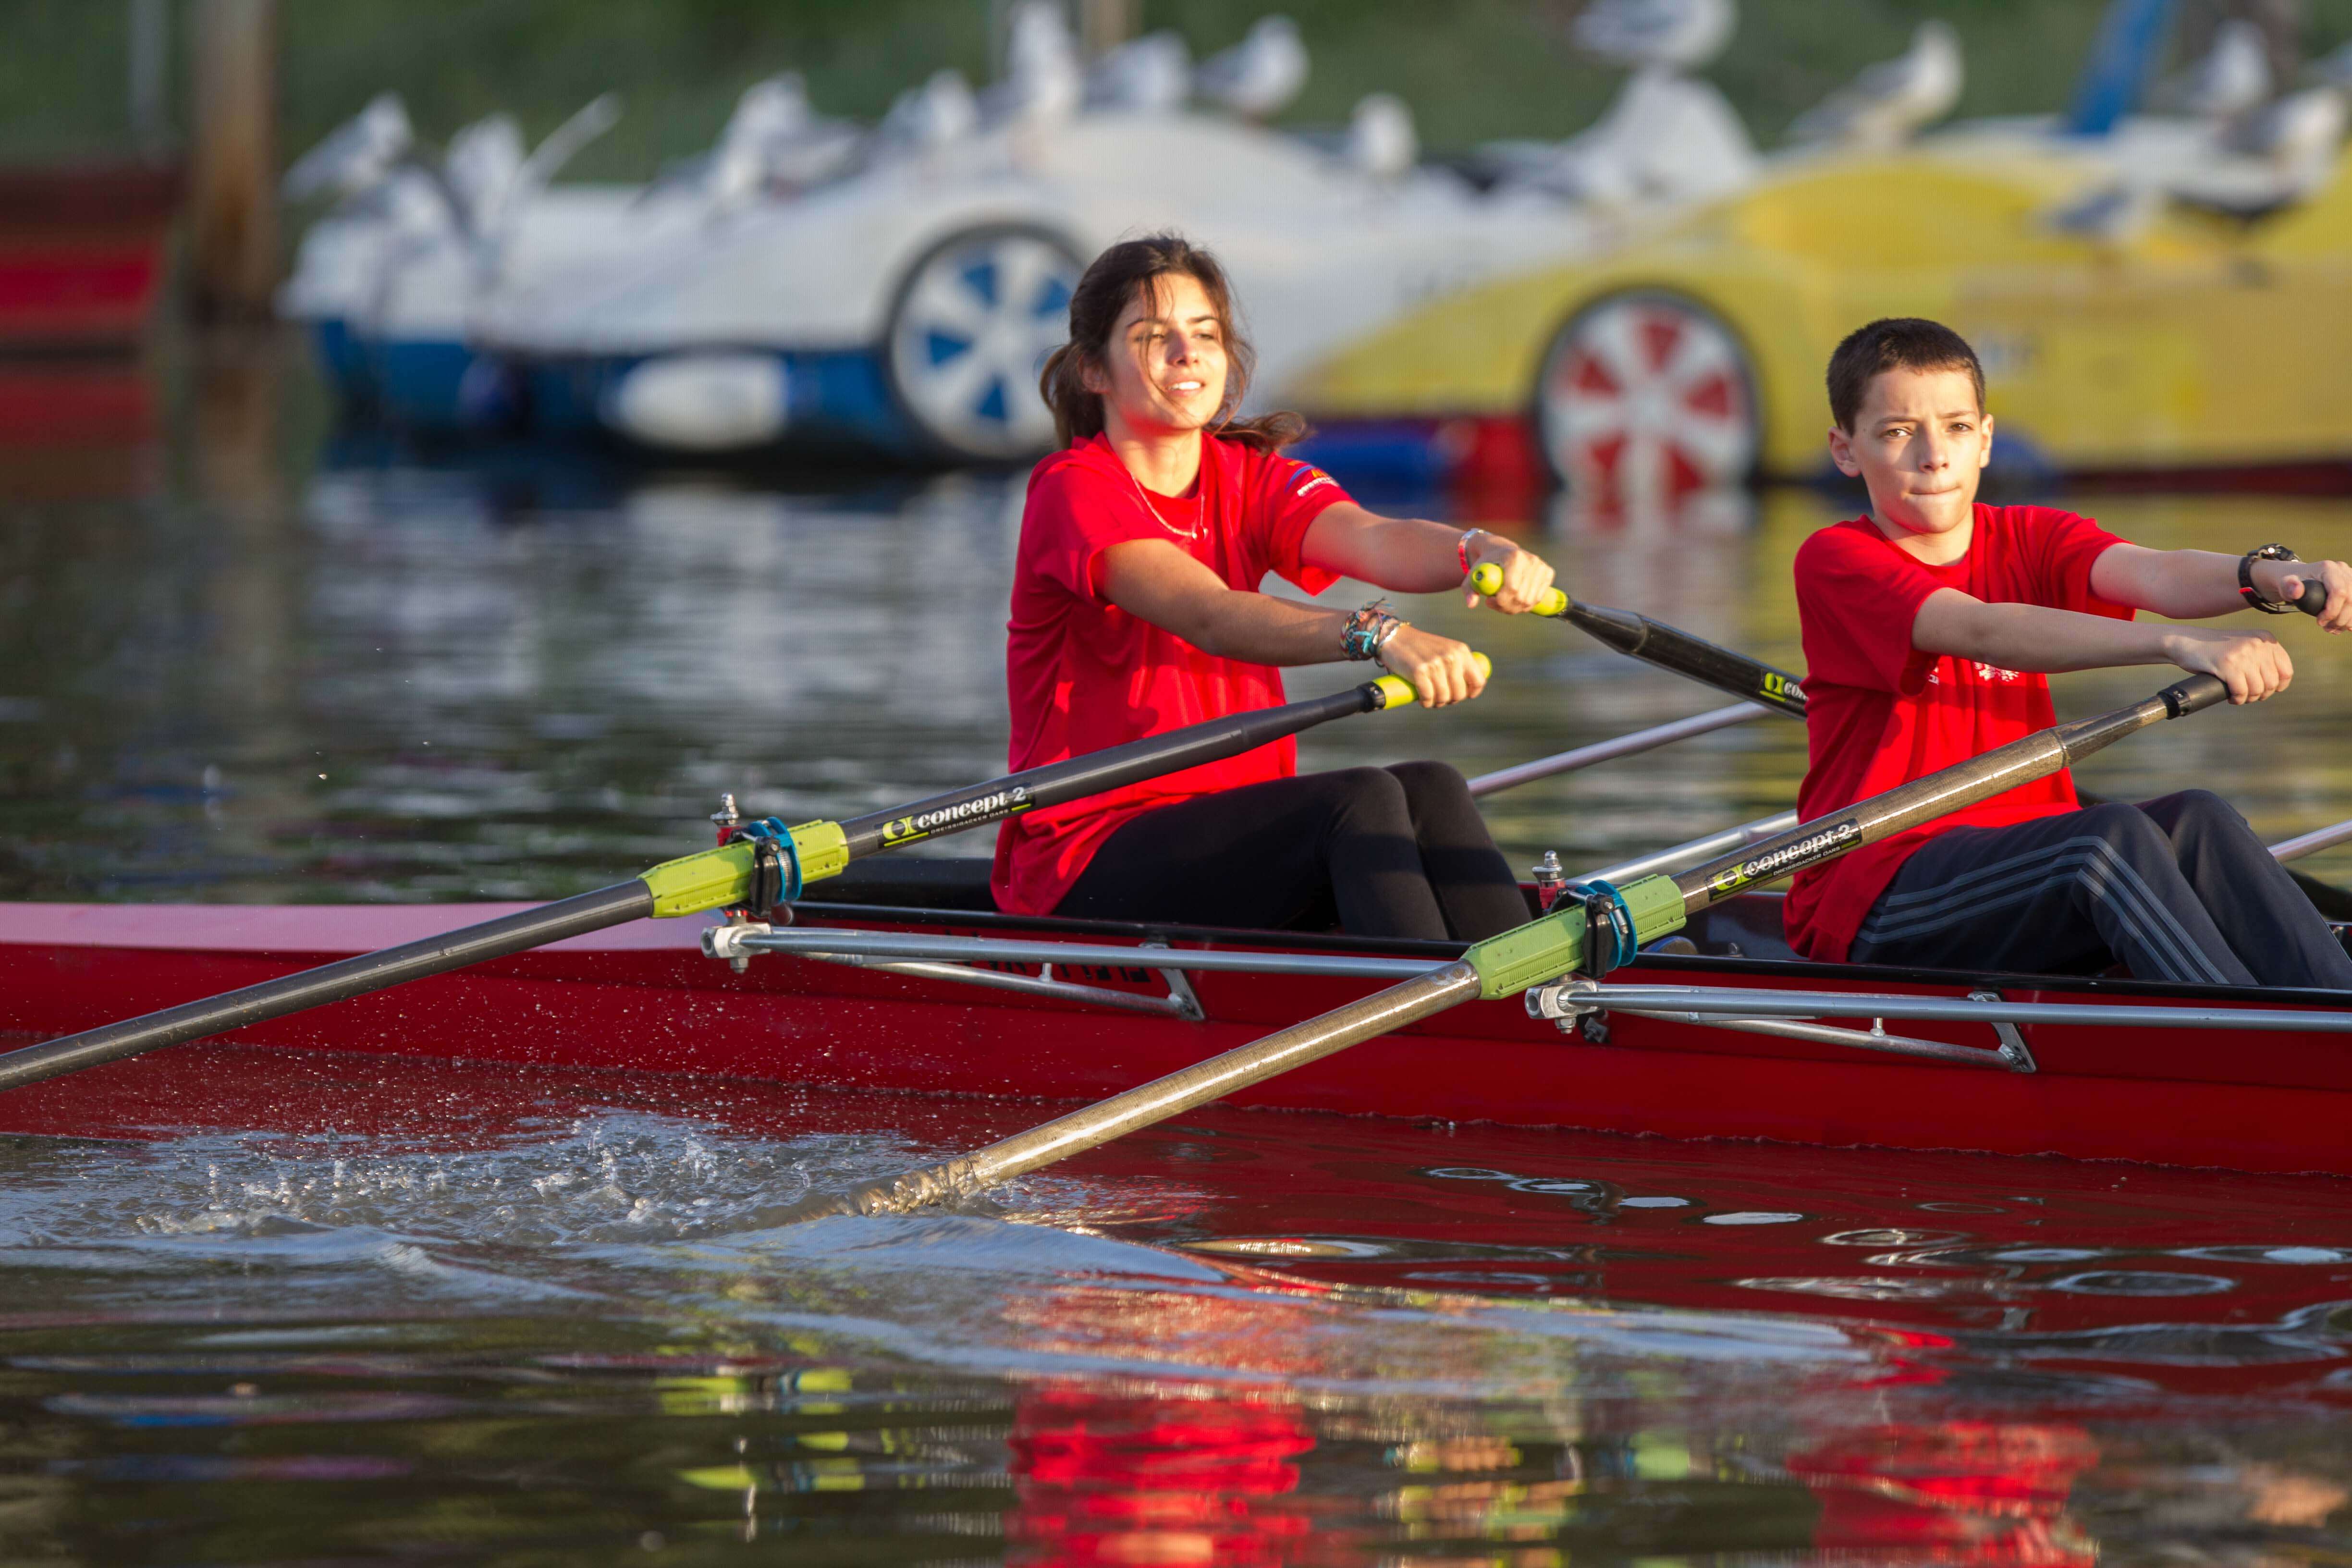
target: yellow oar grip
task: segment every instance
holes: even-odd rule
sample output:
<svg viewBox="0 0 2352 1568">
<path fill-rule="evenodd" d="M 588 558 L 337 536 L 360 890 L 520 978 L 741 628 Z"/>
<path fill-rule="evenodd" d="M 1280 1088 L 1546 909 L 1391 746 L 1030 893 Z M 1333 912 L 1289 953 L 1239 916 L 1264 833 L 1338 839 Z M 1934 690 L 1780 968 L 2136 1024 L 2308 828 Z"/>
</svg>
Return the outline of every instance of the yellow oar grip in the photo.
<svg viewBox="0 0 2352 1568">
<path fill-rule="evenodd" d="M 655 900 L 655 918 L 681 916 L 739 904 L 751 896 L 755 851 L 750 841 L 740 839 L 728 845 L 662 863 L 640 874 Z M 799 825 L 789 829 L 799 862 L 803 885 L 838 874 L 848 863 L 846 841 L 840 826 L 828 820 Z"/>
<path fill-rule="evenodd" d="M 1470 581 L 1475 590 L 1483 595 L 1493 595 L 1503 584 L 1503 574 L 1499 566 L 1490 562 L 1481 563 L 1472 571 Z M 1568 595 L 1557 587 L 1545 590 L 1534 606 L 1534 614 L 1556 617 L 1564 612 L 1569 602 Z"/>
<path fill-rule="evenodd" d="M 1511 995 L 1562 977 L 1583 962 L 1587 921 L 1582 905 L 1566 901 L 1536 921 L 1471 946 L 1463 957 L 1480 974 L 1482 997 L 1491 1000 Z M 1686 924 L 1685 900 L 1671 878 L 1654 875 L 1636 879 L 1620 889 L 1633 922 L 1636 947 L 1679 931 Z"/>
<path fill-rule="evenodd" d="M 1372 683 L 1381 695 L 1381 710 L 1402 707 L 1418 701 L 1419 694 L 1411 682 L 1401 677 L 1393 675 L 1382 675 Z M 1486 656 L 1473 651 L 1471 658 L 1482 679 L 1491 679 L 1492 666 Z"/>
</svg>

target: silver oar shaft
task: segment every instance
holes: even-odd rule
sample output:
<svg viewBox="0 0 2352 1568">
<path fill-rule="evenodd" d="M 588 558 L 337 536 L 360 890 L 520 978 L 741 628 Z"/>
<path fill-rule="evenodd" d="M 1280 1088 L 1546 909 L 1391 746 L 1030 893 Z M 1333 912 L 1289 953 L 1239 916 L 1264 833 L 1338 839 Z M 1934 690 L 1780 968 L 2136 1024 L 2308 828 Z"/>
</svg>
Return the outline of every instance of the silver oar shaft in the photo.
<svg viewBox="0 0 2352 1568">
<path fill-rule="evenodd" d="M 1682 740 L 1765 716 L 1769 710 L 1745 701 L 1483 774 L 1467 781 L 1470 795 L 1478 797 L 1551 776 L 1575 771 L 1622 757 L 1637 754 Z"/>
<path fill-rule="evenodd" d="M 1578 880 L 1605 879 L 1620 886 L 1645 875 L 1673 875 L 1709 858 L 1760 842 L 1793 828 L 1800 819 L 1792 809 L 1704 836 L 1667 848 L 1580 874 Z"/>
<path fill-rule="evenodd" d="M 2269 847 L 2273 858 L 2282 863 L 2290 862 L 2352 839 L 2352 820 L 2347 820 L 2287 839 Z"/>
<path fill-rule="evenodd" d="M 1689 914 L 1733 895 L 1821 863 L 2061 770 L 2149 725 L 2200 710 L 2228 697 L 2219 679 L 2198 674 L 2130 707 L 2042 731 L 1795 827 L 1748 850 L 1738 850 L 1680 873 L 1674 879 Z"/>
<path fill-rule="evenodd" d="M 1644 875 L 1675 875 L 1707 858 L 1760 842 L 1795 827 L 1800 820 L 1794 811 L 1784 811 L 1645 855 L 1579 874 L 1578 880 L 1604 879 L 1621 885 Z M 2352 818 L 2270 845 L 2269 851 L 2281 863 L 2294 861 L 2352 839 Z"/>
<path fill-rule="evenodd" d="M 950 1161 L 814 1205 L 814 1212 L 889 1213 L 961 1196 L 1023 1174 L 1349 1047 L 1388 1033 L 1478 995 L 1478 973 L 1467 963 L 1454 963 L 1328 1013 Z"/>
</svg>

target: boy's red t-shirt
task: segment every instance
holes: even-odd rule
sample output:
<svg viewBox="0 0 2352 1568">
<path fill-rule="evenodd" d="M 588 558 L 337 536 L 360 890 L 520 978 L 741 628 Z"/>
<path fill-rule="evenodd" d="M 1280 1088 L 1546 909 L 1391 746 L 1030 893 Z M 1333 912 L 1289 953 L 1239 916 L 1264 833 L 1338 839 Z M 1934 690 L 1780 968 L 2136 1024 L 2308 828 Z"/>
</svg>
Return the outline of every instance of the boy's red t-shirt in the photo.
<svg viewBox="0 0 2352 1568">
<path fill-rule="evenodd" d="M 1097 563 L 1103 549 L 1130 540 L 1164 539 L 1186 550 L 1234 589 L 1255 591 L 1271 571 L 1312 595 L 1337 580 L 1337 574 L 1305 565 L 1299 552 L 1307 527 L 1328 507 L 1351 498 L 1320 469 L 1225 438 L 1206 436 L 1198 481 L 1189 497 L 1148 496 L 1099 435 L 1045 458 L 1031 475 L 1016 563 L 1006 655 L 1011 770 L 1040 766 L 1236 712 L 1277 706 L 1286 699 L 1278 668 L 1213 656 L 1109 603 L 1101 594 Z M 1239 755 L 1010 818 L 1000 826 L 991 887 L 1000 910 L 1020 914 L 1050 914 L 1113 831 L 1145 810 L 1296 773 L 1296 742 L 1286 738 Z"/>
<path fill-rule="evenodd" d="M 2119 540 L 2087 519 L 2049 507 L 1976 505 L 1970 550 L 1957 563 L 1932 566 L 1904 552 L 1866 517 L 1822 528 L 1800 547 L 1793 570 L 1807 673 L 1809 768 L 1799 795 L 1799 816 L 1806 822 L 2053 725 L 2054 714 L 2045 677 L 1915 649 L 1911 632 L 1922 603 L 1938 588 L 1952 587 L 1987 603 L 2021 603 L 2129 620 L 2133 609 L 2098 598 L 2090 587 L 2092 563 Z M 1908 858 L 1932 837 L 1956 826 L 2004 826 L 2078 808 L 2070 773 L 2062 771 L 1797 875 L 1786 903 L 1786 933 L 1799 953 L 1820 961 L 1843 962 L 1867 912 Z"/>
</svg>

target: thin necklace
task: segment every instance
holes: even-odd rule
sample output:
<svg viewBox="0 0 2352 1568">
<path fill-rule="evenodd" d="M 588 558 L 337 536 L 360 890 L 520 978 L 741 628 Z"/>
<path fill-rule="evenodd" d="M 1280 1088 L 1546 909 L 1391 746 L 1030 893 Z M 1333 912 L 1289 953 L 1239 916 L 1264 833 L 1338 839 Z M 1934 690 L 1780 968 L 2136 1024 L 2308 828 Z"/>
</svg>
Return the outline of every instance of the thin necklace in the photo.
<svg viewBox="0 0 2352 1568">
<path fill-rule="evenodd" d="M 1155 521 L 1177 537 L 1190 541 L 1197 539 L 1202 531 L 1202 522 L 1197 520 L 1190 530 L 1180 529 L 1163 515 L 1150 498 L 1150 493 L 1141 485 L 1139 480 L 1122 460 L 1119 465 Z M 1196 470 L 1195 489 L 1197 498 L 1201 480 L 1200 476 Z"/>
</svg>

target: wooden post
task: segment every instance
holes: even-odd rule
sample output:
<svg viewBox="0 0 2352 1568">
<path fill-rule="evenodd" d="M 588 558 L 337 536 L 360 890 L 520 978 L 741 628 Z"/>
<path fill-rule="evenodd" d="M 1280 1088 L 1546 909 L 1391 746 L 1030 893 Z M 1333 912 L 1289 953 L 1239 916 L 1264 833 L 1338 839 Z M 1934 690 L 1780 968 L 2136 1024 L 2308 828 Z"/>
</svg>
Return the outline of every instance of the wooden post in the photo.
<svg viewBox="0 0 2352 1568">
<path fill-rule="evenodd" d="M 1095 58 L 1131 38 L 1139 29 L 1140 0 L 1079 0 L 1079 32 L 1082 50 L 1087 58 Z"/>
<path fill-rule="evenodd" d="M 260 320 L 269 315 L 278 268 L 276 183 L 276 0 L 197 0 L 193 13 L 190 196 L 192 282 L 196 310 L 212 319 Z"/>
</svg>

